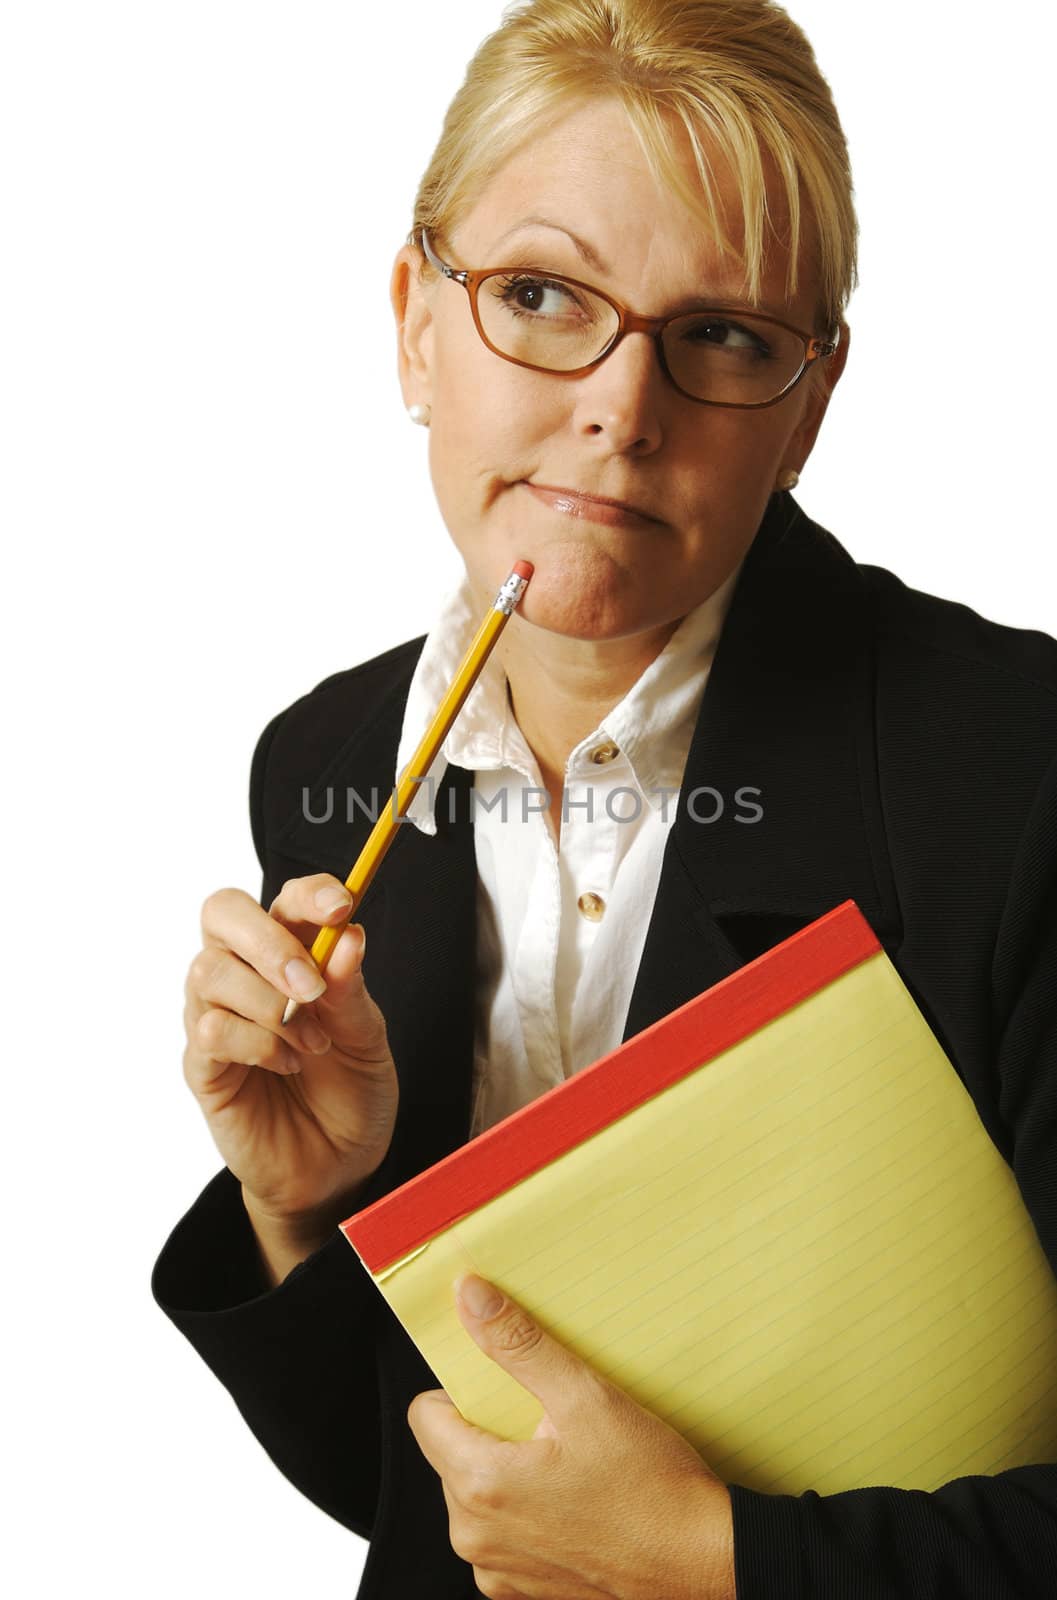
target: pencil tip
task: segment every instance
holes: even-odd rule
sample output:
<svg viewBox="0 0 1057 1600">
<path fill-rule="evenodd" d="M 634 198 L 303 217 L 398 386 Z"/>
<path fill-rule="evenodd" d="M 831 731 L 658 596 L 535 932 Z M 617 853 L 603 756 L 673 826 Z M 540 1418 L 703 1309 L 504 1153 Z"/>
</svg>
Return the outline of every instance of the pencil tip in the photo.
<svg viewBox="0 0 1057 1600">
<path fill-rule="evenodd" d="M 292 998 L 287 1001 L 282 1018 L 282 1025 L 284 1026 L 291 1020 L 298 1010 L 298 1002 Z"/>
</svg>

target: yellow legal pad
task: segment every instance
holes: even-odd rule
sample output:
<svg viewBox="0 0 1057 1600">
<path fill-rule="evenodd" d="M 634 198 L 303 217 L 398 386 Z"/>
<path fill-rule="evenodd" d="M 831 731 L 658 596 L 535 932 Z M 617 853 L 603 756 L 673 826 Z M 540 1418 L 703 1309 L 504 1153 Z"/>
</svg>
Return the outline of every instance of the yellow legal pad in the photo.
<svg viewBox="0 0 1057 1600">
<path fill-rule="evenodd" d="M 480 1352 L 457 1320 L 452 1283 L 468 1268 L 500 1285 L 560 1340 L 684 1435 L 723 1479 L 769 1493 L 834 1492 L 877 1483 L 931 1491 L 954 1477 L 1057 1459 L 1057 1287 L 1010 1169 L 993 1145 L 966 1090 L 854 902 L 847 902 L 346 1222 L 343 1231 L 464 1417 L 506 1439 L 530 1437 L 541 1414 L 540 1403 Z"/>
</svg>

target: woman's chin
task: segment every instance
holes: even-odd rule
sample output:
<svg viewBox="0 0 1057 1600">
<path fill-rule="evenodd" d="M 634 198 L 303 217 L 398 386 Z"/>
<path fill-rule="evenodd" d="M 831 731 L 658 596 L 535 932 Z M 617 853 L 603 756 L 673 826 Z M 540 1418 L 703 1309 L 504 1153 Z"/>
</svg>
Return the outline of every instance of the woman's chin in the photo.
<svg viewBox="0 0 1057 1600">
<path fill-rule="evenodd" d="M 530 625 L 558 635 L 588 641 L 622 637 L 654 627 L 657 621 L 647 603 L 644 589 L 629 581 L 627 574 L 603 581 L 582 571 L 571 573 L 552 566 L 544 558 L 536 562 L 534 573 L 518 609 L 518 615 Z"/>
<path fill-rule="evenodd" d="M 655 549 L 649 561 L 646 552 L 606 529 L 602 537 L 556 538 L 525 528 L 521 535 L 494 543 L 487 563 L 467 562 L 480 596 L 493 593 L 509 574 L 516 559 L 531 561 L 534 571 L 516 614 L 532 626 L 573 639 L 596 640 L 624 637 L 658 626 L 661 620 L 679 614 L 687 581 L 658 582 L 665 577 Z"/>
</svg>

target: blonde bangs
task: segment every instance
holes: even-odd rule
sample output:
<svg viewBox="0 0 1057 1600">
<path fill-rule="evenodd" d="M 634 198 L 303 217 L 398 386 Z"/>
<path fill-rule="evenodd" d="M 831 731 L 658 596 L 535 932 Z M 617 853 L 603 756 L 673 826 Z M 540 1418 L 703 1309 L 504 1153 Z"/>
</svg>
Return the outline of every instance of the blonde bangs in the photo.
<svg viewBox="0 0 1057 1600">
<path fill-rule="evenodd" d="M 483 40 L 448 111 L 440 139 L 416 194 L 411 237 L 421 228 L 448 237 L 493 176 L 531 139 L 589 100 L 612 98 L 622 103 L 652 174 L 702 222 L 720 250 L 738 264 L 748 298 L 758 301 L 771 242 L 788 251 L 787 298 L 795 297 L 803 268 L 817 275 L 819 332 L 835 329 L 856 286 L 858 229 L 847 146 L 831 94 L 805 35 L 774 0 L 525 0 L 507 9 L 500 27 Z M 740 218 L 723 217 L 716 193 L 716 162 L 728 169 L 738 196 Z M 776 229 L 768 187 L 768 167 L 784 201 L 788 227 Z M 688 181 L 684 155 L 687 140 L 699 182 Z"/>
</svg>

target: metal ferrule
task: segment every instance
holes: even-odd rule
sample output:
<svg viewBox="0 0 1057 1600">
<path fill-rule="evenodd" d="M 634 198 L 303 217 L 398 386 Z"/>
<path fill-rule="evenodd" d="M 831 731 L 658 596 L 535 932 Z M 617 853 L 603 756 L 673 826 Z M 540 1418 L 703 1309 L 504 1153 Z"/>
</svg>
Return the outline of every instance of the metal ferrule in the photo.
<svg viewBox="0 0 1057 1600">
<path fill-rule="evenodd" d="M 528 580 L 515 573 L 511 573 L 498 592 L 493 608 L 508 616 L 515 610 L 527 586 Z"/>
</svg>

